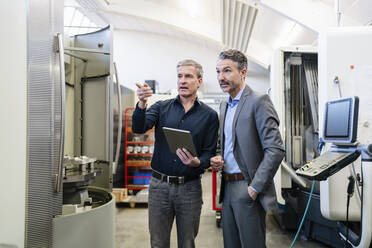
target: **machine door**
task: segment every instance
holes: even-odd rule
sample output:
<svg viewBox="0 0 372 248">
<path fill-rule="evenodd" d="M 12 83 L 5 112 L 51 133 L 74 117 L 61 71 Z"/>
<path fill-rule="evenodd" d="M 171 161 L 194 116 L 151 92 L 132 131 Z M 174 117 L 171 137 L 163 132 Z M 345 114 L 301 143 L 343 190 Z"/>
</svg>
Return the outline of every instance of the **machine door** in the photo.
<svg viewBox="0 0 372 248">
<path fill-rule="evenodd" d="M 25 238 L 25 247 L 52 247 L 52 237 L 53 233 L 52 220 L 54 216 L 61 214 L 62 204 L 62 194 L 60 176 L 63 161 L 64 117 L 64 93 L 65 87 L 64 72 L 63 49 L 63 1 L 49 0 L 29 0 L 27 7 L 27 37 L 28 83 L 27 92 L 27 174 Z"/>
<path fill-rule="evenodd" d="M 100 187 L 110 190 L 112 183 L 112 142 L 112 109 L 110 97 L 111 88 L 110 87 L 110 76 L 100 76 L 96 77 L 86 78 L 82 86 L 83 103 L 82 106 L 82 138 L 81 145 L 82 154 L 89 157 L 97 158 L 97 162 L 96 166 L 104 172 L 95 178 L 94 185 Z"/>
<path fill-rule="evenodd" d="M 80 82 L 75 84 L 75 92 L 77 107 L 76 143 L 75 154 L 80 155 L 97 158 L 96 166 L 103 172 L 95 178 L 93 185 L 111 191 L 112 187 L 113 155 L 114 142 L 113 135 L 114 131 L 113 122 L 114 121 L 113 114 L 114 111 L 113 106 L 116 99 L 114 95 L 112 70 L 113 72 L 112 51 L 112 28 L 107 27 L 96 32 L 78 35 L 73 38 L 74 54 L 85 58 L 87 61 L 84 66 L 76 67 L 75 70 L 76 75 L 82 75 L 76 79 Z"/>
</svg>

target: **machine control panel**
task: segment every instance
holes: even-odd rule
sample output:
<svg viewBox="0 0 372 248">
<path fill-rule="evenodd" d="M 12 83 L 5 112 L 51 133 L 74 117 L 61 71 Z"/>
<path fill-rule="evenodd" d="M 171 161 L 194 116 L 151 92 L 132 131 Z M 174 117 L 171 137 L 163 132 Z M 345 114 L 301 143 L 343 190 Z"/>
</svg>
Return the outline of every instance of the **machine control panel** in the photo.
<svg viewBox="0 0 372 248">
<path fill-rule="evenodd" d="M 326 180 L 330 176 L 334 174 L 346 166 L 353 162 L 359 157 L 360 153 L 359 151 L 345 152 L 340 152 L 328 151 L 311 161 L 307 163 L 298 169 L 296 170 L 296 174 L 311 180 L 319 180 L 317 181 Z"/>
</svg>

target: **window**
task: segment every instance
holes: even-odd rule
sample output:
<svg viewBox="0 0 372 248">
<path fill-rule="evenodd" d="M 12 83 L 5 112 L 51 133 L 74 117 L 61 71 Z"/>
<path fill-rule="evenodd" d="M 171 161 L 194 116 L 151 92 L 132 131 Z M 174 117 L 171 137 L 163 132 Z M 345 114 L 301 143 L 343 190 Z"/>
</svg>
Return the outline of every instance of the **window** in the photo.
<svg viewBox="0 0 372 248">
<path fill-rule="evenodd" d="M 67 0 L 65 1 L 64 12 L 64 32 L 70 36 L 80 34 L 93 32 L 99 29 L 101 29 L 92 19 L 87 16 L 88 10 L 84 9 L 74 0 Z"/>
</svg>

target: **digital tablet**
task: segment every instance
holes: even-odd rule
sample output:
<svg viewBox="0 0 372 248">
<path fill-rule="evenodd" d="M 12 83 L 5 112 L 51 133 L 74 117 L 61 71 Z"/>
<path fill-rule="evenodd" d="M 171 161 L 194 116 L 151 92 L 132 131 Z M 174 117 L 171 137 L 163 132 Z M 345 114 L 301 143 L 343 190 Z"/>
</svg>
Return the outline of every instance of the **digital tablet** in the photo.
<svg viewBox="0 0 372 248">
<path fill-rule="evenodd" d="M 177 148 L 186 148 L 193 156 L 197 156 L 195 148 L 193 143 L 192 138 L 190 131 L 186 130 L 177 129 L 173 128 L 163 127 L 163 131 L 165 135 L 169 148 L 171 152 L 176 153 Z"/>
</svg>

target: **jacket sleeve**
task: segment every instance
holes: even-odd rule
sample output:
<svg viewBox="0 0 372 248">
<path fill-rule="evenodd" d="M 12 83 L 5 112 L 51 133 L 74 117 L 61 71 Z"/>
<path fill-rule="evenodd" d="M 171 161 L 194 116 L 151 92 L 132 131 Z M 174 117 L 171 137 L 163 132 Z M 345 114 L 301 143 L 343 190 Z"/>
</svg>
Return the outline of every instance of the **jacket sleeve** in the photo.
<svg viewBox="0 0 372 248">
<path fill-rule="evenodd" d="M 279 119 L 272 103 L 268 95 L 263 95 L 259 100 L 255 108 L 255 119 L 257 131 L 259 136 L 262 148 L 264 151 L 264 156 L 258 168 L 250 185 L 259 192 L 264 191 L 266 186 L 272 181 L 275 174 L 279 167 L 281 162 L 285 155 L 285 151 L 283 147 L 283 142 L 279 130 Z"/>
</svg>

